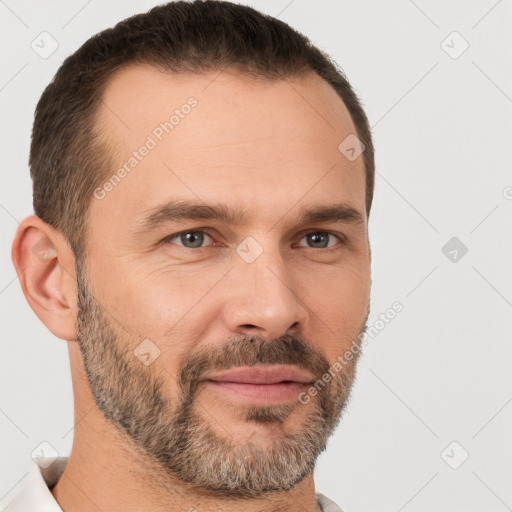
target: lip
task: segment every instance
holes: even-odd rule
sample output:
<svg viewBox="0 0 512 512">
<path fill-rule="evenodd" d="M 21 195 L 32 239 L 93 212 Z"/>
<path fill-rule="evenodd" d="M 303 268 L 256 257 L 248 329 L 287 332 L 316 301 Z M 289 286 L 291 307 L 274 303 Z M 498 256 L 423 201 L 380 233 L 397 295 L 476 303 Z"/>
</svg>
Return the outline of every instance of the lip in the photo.
<svg viewBox="0 0 512 512">
<path fill-rule="evenodd" d="M 277 365 L 267 366 L 239 367 L 234 369 L 208 375 L 204 380 L 222 383 L 233 383 L 255 385 L 267 385 L 285 383 L 311 384 L 315 379 L 313 375 L 306 371 L 299 368 L 288 365 Z"/>
<path fill-rule="evenodd" d="M 207 386 L 217 392 L 233 397 L 238 400 L 244 400 L 256 405 L 267 405 L 276 404 L 298 400 L 300 393 L 305 391 L 309 385 L 296 382 L 283 382 L 275 384 L 253 384 L 217 381 L 206 381 Z"/>
<path fill-rule="evenodd" d="M 240 367 L 206 376 L 204 380 L 208 388 L 232 398 L 249 402 L 255 405 L 269 405 L 298 400 L 300 393 L 305 391 L 310 384 L 314 381 L 314 377 L 308 372 L 290 365 L 264 365 L 266 366 Z"/>
</svg>

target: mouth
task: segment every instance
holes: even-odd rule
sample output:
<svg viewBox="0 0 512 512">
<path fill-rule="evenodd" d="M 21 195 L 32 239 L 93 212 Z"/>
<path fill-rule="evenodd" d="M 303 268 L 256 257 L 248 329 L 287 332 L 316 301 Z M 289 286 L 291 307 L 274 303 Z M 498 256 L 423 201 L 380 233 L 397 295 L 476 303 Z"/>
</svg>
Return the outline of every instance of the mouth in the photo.
<svg viewBox="0 0 512 512">
<path fill-rule="evenodd" d="M 240 399 L 262 405 L 267 405 L 298 400 L 298 395 L 314 382 L 314 376 L 308 372 L 298 368 L 286 365 L 273 366 L 241 367 L 223 372 L 209 375 L 204 379 L 210 389 L 226 394 L 236 399 Z"/>
</svg>

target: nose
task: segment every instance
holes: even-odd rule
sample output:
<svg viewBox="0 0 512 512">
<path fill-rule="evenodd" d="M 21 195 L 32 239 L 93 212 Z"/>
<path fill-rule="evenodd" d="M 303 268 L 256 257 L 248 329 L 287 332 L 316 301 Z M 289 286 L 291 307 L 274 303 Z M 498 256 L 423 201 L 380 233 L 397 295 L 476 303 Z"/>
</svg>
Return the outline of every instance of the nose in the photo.
<svg viewBox="0 0 512 512">
<path fill-rule="evenodd" d="M 229 287 L 228 298 L 224 306 L 224 320 L 228 329 L 237 334 L 262 337 L 271 340 L 286 334 L 292 334 L 304 329 L 307 316 L 307 312 L 301 300 L 291 268 L 283 260 L 278 250 L 272 252 L 265 250 L 255 261 L 248 263 L 239 258 L 235 263 L 234 268 L 230 273 L 230 280 L 225 284 Z"/>
</svg>

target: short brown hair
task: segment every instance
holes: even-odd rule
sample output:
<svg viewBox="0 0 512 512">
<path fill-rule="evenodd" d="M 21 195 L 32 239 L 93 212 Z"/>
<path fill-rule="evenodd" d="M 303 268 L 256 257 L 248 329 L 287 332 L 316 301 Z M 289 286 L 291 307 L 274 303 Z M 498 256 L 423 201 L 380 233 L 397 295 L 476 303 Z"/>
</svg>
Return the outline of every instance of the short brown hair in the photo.
<svg viewBox="0 0 512 512">
<path fill-rule="evenodd" d="M 109 78 L 123 67 L 133 63 L 148 63 L 165 70 L 176 72 L 187 71 L 198 73 L 228 68 L 248 76 L 273 80 L 296 78 L 315 72 L 332 86 L 350 113 L 359 138 L 365 146 L 363 154 L 366 176 L 366 211 L 369 216 L 373 195 L 375 166 L 373 145 L 369 123 L 357 96 L 343 73 L 329 56 L 314 46 L 308 38 L 281 21 L 249 7 L 219 0 L 196 1 L 192 2 L 178 1 L 155 7 L 145 13 L 132 16 L 93 36 L 64 61 L 51 82 L 44 91 L 36 107 L 29 161 L 33 187 L 33 202 L 35 214 L 64 234 L 77 257 L 81 257 L 85 245 L 88 211 L 95 189 L 108 173 L 111 150 L 104 144 L 95 124 L 95 117 Z"/>
</svg>

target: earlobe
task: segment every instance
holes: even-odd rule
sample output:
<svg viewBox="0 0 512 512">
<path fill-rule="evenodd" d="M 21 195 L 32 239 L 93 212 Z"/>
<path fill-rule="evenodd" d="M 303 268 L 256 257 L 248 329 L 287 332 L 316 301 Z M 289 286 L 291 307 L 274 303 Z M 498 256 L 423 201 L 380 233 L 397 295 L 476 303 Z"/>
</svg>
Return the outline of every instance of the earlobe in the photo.
<svg viewBox="0 0 512 512">
<path fill-rule="evenodd" d="M 30 216 L 23 220 L 16 233 L 12 248 L 12 259 L 18 275 L 23 292 L 28 302 L 38 317 L 55 336 L 68 341 L 76 340 L 76 298 L 77 290 L 74 263 L 74 256 L 64 236 L 59 232 L 36 216 Z"/>
</svg>

